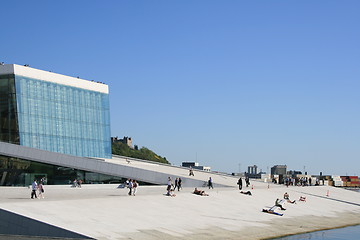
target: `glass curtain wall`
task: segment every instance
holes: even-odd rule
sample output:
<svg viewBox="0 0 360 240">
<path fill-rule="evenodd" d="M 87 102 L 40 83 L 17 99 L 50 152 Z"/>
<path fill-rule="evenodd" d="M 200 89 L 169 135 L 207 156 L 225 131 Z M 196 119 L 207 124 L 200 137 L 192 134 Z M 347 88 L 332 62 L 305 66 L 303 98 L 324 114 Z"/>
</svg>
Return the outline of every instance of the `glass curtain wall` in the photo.
<svg viewBox="0 0 360 240">
<path fill-rule="evenodd" d="M 126 179 L 102 174 L 84 171 L 76 169 L 41 163 L 0 155 L 0 186 L 27 186 L 31 184 L 34 179 L 44 181 L 44 183 L 49 185 L 70 184 L 76 179 L 79 180 L 86 184 L 111 183 L 120 183 L 125 182 Z"/>
<path fill-rule="evenodd" d="M 19 144 L 19 139 L 18 124 L 16 112 L 16 97 L 15 86 L 14 75 L 1 75 L 0 78 L 0 141 L 7 142 L 15 144 Z"/>
<path fill-rule="evenodd" d="M 20 142 L 20 145 L 56 152 L 78 156 L 88 157 L 111 158 L 111 147 L 109 109 L 109 99 L 108 94 L 73 87 L 19 76 L 15 76 L 15 80 Z"/>
</svg>

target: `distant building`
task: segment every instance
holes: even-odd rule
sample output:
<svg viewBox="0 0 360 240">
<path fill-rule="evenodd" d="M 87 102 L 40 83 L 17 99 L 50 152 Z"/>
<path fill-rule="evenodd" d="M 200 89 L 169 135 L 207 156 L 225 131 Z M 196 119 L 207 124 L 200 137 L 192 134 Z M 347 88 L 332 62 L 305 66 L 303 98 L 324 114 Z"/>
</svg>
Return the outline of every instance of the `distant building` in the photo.
<svg viewBox="0 0 360 240">
<path fill-rule="evenodd" d="M 276 165 L 272 167 L 271 170 L 271 175 L 286 175 L 287 169 L 286 171 L 287 167 L 286 165 Z"/>
<path fill-rule="evenodd" d="M 248 166 L 248 172 L 245 173 L 246 176 L 250 178 L 260 179 L 263 177 L 261 176 L 265 174 L 265 172 L 259 171 L 258 166 L 256 165 L 252 165 L 254 166 Z"/>
<path fill-rule="evenodd" d="M 255 165 L 251 166 L 248 166 L 248 174 L 254 175 L 258 174 L 258 167 Z"/>
<path fill-rule="evenodd" d="M 195 162 L 182 162 L 182 167 L 186 167 L 201 170 L 210 172 L 211 171 L 211 167 L 204 166 L 200 166 L 199 163 Z"/>
<path fill-rule="evenodd" d="M 200 165 L 198 164 L 200 163 L 194 162 L 182 162 L 182 167 L 189 167 L 190 169 L 190 167 L 194 168 Z"/>
<path fill-rule="evenodd" d="M 287 175 L 290 176 L 294 177 L 298 175 L 301 175 L 303 173 L 301 171 L 291 170 L 289 171 L 287 171 Z"/>
<path fill-rule="evenodd" d="M 132 138 L 130 137 L 125 137 L 124 135 L 123 139 L 119 139 L 118 137 L 111 137 L 111 141 L 112 143 L 117 142 L 121 142 L 127 145 L 131 148 L 133 148 L 132 142 Z"/>
<path fill-rule="evenodd" d="M 211 171 L 211 167 L 207 166 L 198 166 L 198 168 L 197 169 L 209 172 Z"/>
</svg>

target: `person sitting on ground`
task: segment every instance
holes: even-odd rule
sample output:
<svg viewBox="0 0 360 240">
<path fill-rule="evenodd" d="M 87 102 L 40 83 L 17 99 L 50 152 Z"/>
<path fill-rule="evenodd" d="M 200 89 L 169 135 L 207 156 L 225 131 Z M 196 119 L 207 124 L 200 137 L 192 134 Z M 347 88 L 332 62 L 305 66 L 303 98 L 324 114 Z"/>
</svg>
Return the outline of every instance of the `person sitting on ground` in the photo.
<svg viewBox="0 0 360 240">
<path fill-rule="evenodd" d="M 198 190 L 196 187 L 193 193 L 194 194 L 204 196 L 210 196 L 204 192 L 206 191 Z"/>
<path fill-rule="evenodd" d="M 282 203 L 281 205 L 280 201 L 278 197 L 275 202 L 275 206 L 280 207 L 281 210 L 285 210 L 287 209 L 283 208 Z"/>
<path fill-rule="evenodd" d="M 249 191 L 243 192 L 245 191 L 240 191 L 240 193 L 247 195 L 251 195 L 253 194 Z"/>
<path fill-rule="evenodd" d="M 289 195 L 286 191 L 284 194 L 284 199 L 290 200 L 289 199 Z"/>
<path fill-rule="evenodd" d="M 176 194 L 175 194 L 173 189 L 170 189 L 169 195 L 168 193 L 167 196 L 176 197 Z"/>
<path fill-rule="evenodd" d="M 294 201 L 291 201 L 289 198 L 289 194 L 286 192 L 285 191 L 284 198 L 285 200 L 286 198 L 287 202 L 294 204 L 295 203 L 295 199 Z"/>
</svg>

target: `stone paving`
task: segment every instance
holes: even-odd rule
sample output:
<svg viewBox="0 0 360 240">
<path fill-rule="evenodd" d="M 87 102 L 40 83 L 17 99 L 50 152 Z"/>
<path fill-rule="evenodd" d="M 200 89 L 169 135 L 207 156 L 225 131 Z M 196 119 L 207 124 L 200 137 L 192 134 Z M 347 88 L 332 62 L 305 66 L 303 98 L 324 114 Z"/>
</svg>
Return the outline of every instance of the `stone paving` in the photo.
<svg viewBox="0 0 360 240">
<path fill-rule="evenodd" d="M 176 193 L 176 197 L 169 197 L 164 195 L 166 186 L 139 186 L 137 196 L 127 196 L 127 189 L 116 188 L 119 185 L 84 185 L 80 188 L 72 188 L 68 186 L 45 186 L 45 199 L 30 199 L 30 189 L 25 187 L 1 187 L 0 203 L 1 209 L 27 217 L 54 227 L 94 239 L 260 239 L 264 238 L 356 224 L 360 224 L 360 193 L 347 190 L 324 186 L 310 187 L 288 187 L 252 181 L 252 186 L 243 190 L 252 192 L 252 196 L 240 194 L 235 183 L 232 187 L 208 189 L 202 187 L 210 196 L 204 197 L 192 194 L 193 188 L 185 188 Z M 290 194 L 290 198 L 298 200 L 301 196 L 305 196 L 307 201 L 294 204 L 285 204 L 286 211 L 282 211 L 283 217 L 270 214 L 262 213 L 261 209 L 273 206 L 276 198 L 282 198 L 285 191 Z"/>
</svg>

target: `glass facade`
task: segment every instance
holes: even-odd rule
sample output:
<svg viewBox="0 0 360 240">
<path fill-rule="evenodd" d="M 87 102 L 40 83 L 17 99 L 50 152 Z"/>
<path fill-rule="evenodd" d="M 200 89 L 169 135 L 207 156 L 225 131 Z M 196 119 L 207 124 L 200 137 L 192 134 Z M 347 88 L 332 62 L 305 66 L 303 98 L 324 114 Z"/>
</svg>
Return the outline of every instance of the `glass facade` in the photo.
<svg viewBox="0 0 360 240">
<path fill-rule="evenodd" d="M 27 186 L 31 184 L 34 179 L 40 180 L 45 178 L 45 184 L 51 185 L 60 184 L 70 184 L 76 179 L 81 179 L 85 184 L 108 183 L 122 183 L 127 179 L 101 174 L 70 168 L 47 164 L 0 155 L 0 186 Z"/>
<path fill-rule="evenodd" d="M 55 152 L 84 157 L 88 157 L 111 158 L 110 116 L 109 102 L 109 98 L 108 94 L 49 82 L 15 75 L 2 75 L 0 79 L 0 140 L 34 148 Z"/>
<path fill-rule="evenodd" d="M 16 96 L 14 75 L 1 75 L 0 78 L 0 141 L 7 142 L 15 144 L 19 144 L 20 143 L 17 117 L 16 113 L 17 111 Z"/>
</svg>

